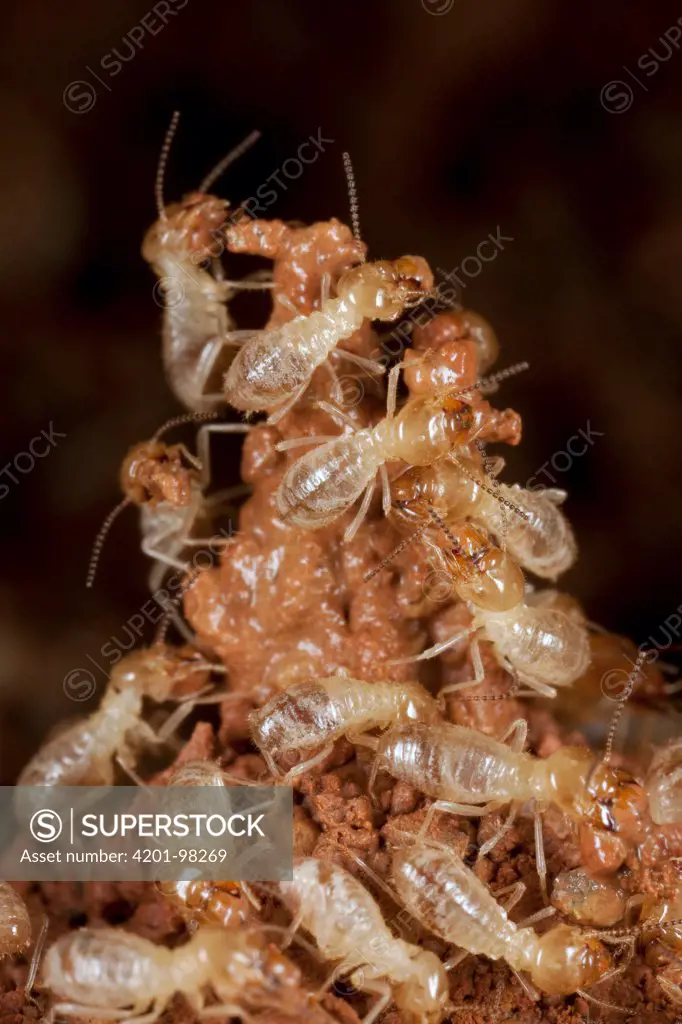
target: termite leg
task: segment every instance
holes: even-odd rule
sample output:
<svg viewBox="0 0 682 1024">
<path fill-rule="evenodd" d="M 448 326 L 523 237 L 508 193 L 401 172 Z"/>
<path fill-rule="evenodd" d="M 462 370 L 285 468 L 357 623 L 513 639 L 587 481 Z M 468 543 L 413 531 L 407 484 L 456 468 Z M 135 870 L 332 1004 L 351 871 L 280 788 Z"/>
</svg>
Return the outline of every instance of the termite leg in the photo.
<svg viewBox="0 0 682 1024">
<path fill-rule="evenodd" d="M 403 902 L 397 892 L 390 886 L 360 857 L 349 849 L 342 850 L 371 880 L 374 884 L 399 906 L 403 906 Z"/>
<path fill-rule="evenodd" d="M 375 374 L 381 375 L 385 373 L 385 369 L 383 365 L 377 361 L 357 355 L 357 354 L 341 348 L 337 348 L 330 354 L 338 358 L 344 358 L 362 368 L 371 376 Z"/>
<path fill-rule="evenodd" d="M 322 306 L 329 301 L 331 294 L 331 275 L 327 272 L 322 275 L 320 293 L 320 302 Z"/>
<path fill-rule="evenodd" d="M 299 910 L 294 917 L 286 931 L 280 948 L 283 950 L 287 949 L 293 940 L 297 932 L 301 925 L 303 918 L 303 911 Z"/>
<path fill-rule="evenodd" d="M 515 820 L 519 807 L 518 803 L 514 802 L 511 806 L 508 816 L 496 833 L 482 844 L 478 851 L 476 859 L 477 862 L 490 852 L 511 828 Z"/>
<path fill-rule="evenodd" d="M 269 415 L 266 422 L 271 425 L 275 424 L 281 420 L 293 407 L 305 393 L 309 385 L 309 380 L 301 385 L 285 403 Z"/>
<path fill-rule="evenodd" d="M 486 814 L 491 813 L 499 808 L 499 802 L 491 802 L 483 806 L 468 805 L 444 800 L 436 800 L 428 809 L 423 823 L 420 829 L 417 837 L 418 841 L 424 841 L 429 829 L 434 816 L 439 811 L 467 816 L 482 816 Z"/>
<path fill-rule="evenodd" d="M 142 1018 L 130 1018 L 130 1009 L 105 1009 L 100 1007 L 71 1003 L 57 1003 L 51 1009 L 51 1013 L 55 1016 L 62 1014 L 69 1016 L 83 1017 L 85 1018 L 90 1017 L 94 1019 L 112 1021 L 138 1020 Z M 153 1019 L 156 1019 L 157 1014 Z"/>
<path fill-rule="evenodd" d="M 518 972 L 514 968 L 510 968 L 521 986 L 531 1001 L 536 1002 L 539 1000 L 539 994 L 531 984 Z"/>
<path fill-rule="evenodd" d="M 210 437 L 211 433 L 232 434 L 241 434 L 248 433 L 251 428 L 247 424 L 211 424 L 202 426 L 198 432 L 197 443 L 198 458 L 200 471 L 200 487 L 202 491 L 206 489 L 211 481 L 210 456 Z"/>
<path fill-rule="evenodd" d="M 308 436 L 288 439 L 278 443 L 275 446 L 275 450 L 280 452 L 308 445 L 315 445 L 325 443 L 332 441 L 338 440 L 338 435 L 312 435 Z"/>
<path fill-rule="evenodd" d="M 343 539 L 343 543 L 349 543 L 355 536 L 366 516 L 375 490 L 376 483 L 373 479 L 366 489 L 357 514 L 345 532 Z"/>
<path fill-rule="evenodd" d="M 392 996 L 391 989 L 385 982 L 365 981 L 361 987 L 361 991 L 379 994 L 379 998 L 371 1009 L 362 1020 L 360 1024 L 372 1024 L 390 1003 Z"/>
<path fill-rule="evenodd" d="M 406 361 L 402 361 L 393 366 L 389 372 L 387 390 L 387 418 L 392 418 L 395 414 L 397 403 L 397 392 L 400 370 L 411 365 L 415 365 L 421 360 L 410 360 Z"/>
<path fill-rule="evenodd" d="M 351 428 L 354 433 L 357 429 L 357 424 L 341 410 L 332 404 L 325 401 L 317 401 L 316 406 L 324 411 L 332 418 Z"/>
<path fill-rule="evenodd" d="M 330 741 L 322 750 L 312 757 L 296 765 L 285 774 L 282 780 L 283 784 L 288 784 L 290 780 L 299 775 L 308 771 L 312 768 L 324 761 L 327 756 L 332 753 L 334 746 L 333 741 Z"/>
<path fill-rule="evenodd" d="M 502 735 L 498 742 L 505 743 L 513 736 L 509 745 L 514 752 L 519 753 L 523 751 L 526 742 L 528 729 L 528 723 L 526 719 L 516 719 Z"/>
<path fill-rule="evenodd" d="M 386 661 L 386 665 L 393 665 L 404 664 L 416 661 L 427 660 L 435 657 L 452 647 L 475 631 L 474 626 L 461 632 L 455 634 L 447 640 L 441 642 L 429 648 L 417 655 L 413 655 L 398 659 L 393 659 Z M 441 696 L 445 690 L 450 690 L 449 686 L 440 691 Z"/>
<path fill-rule="evenodd" d="M 542 897 L 545 904 L 548 905 L 547 878 L 547 874 L 542 823 L 542 812 L 536 803 L 534 814 L 534 824 L 536 855 L 536 867 L 539 878 Z"/>
<path fill-rule="evenodd" d="M 224 347 L 239 347 L 255 332 L 236 329 L 207 342 L 203 347 L 195 368 L 196 401 L 226 404 L 225 396 L 221 393 L 209 394 L 204 394 L 203 391 L 214 369 L 218 356 Z"/>
<path fill-rule="evenodd" d="M 25 999 L 33 1002 L 34 998 L 32 992 L 40 964 L 49 926 L 49 919 L 47 915 L 44 915 L 41 929 L 35 944 L 32 955 L 28 975 L 24 987 Z"/>
<path fill-rule="evenodd" d="M 298 309 L 285 293 L 279 292 L 275 300 L 285 307 L 295 317 L 300 315 Z"/>
<path fill-rule="evenodd" d="M 474 679 L 446 685 L 438 693 L 439 699 L 443 699 L 444 695 L 455 692 L 464 688 L 468 688 L 481 685 L 484 681 L 485 677 L 485 672 L 480 652 L 480 649 L 477 638 L 473 636 L 470 647 L 474 672 Z"/>
<path fill-rule="evenodd" d="M 534 913 L 517 923 L 517 927 L 527 927 L 535 924 L 549 917 L 553 916 L 556 912 L 556 908 L 549 906 L 551 907 L 546 907 Z"/>
<path fill-rule="evenodd" d="M 392 497 L 390 487 L 390 483 L 387 469 L 385 464 L 382 464 L 379 469 L 379 474 L 382 487 L 382 509 L 385 516 L 388 516 L 391 511 L 392 505 Z"/>
<path fill-rule="evenodd" d="M 501 896 L 504 896 L 510 893 L 510 897 L 503 905 L 505 911 L 508 915 L 521 899 L 525 893 L 527 887 L 524 882 L 518 881 L 502 888 L 492 893 L 496 900 Z"/>
</svg>

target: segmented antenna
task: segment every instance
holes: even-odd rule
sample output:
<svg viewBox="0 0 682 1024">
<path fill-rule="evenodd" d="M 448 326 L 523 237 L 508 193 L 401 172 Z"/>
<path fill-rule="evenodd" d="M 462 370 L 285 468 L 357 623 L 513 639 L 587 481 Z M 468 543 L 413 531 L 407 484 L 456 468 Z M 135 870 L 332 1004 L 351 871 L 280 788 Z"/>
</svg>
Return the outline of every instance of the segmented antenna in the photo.
<svg viewBox="0 0 682 1024">
<path fill-rule="evenodd" d="M 532 516 L 518 507 L 500 494 L 493 488 L 489 487 L 485 484 L 477 477 L 471 474 L 455 455 L 451 454 L 450 457 L 466 476 L 475 483 L 483 490 L 497 500 L 500 504 L 513 511 L 522 518 L 529 522 L 532 520 Z"/>
<path fill-rule="evenodd" d="M 164 613 L 160 621 L 156 631 L 153 643 L 156 645 L 164 644 L 173 613 L 177 610 L 181 601 L 185 594 L 192 586 L 198 577 L 202 572 L 206 571 L 206 567 L 198 567 L 189 575 L 180 588 L 178 594 L 168 600 Z"/>
<path fill-rule="evenodd" d="M 641 649 L 629 677 L 623 694 L 614 713 L 606 740 L 603 764 L 607 765 L 610 761 L 614 739 L 618 725 L 628 699 L 633 691 L 636 679 L 640 672 L 641 667 L 646 657 L 649 652 Z"/>
<path fill-rule="evenodd" d="M 374 568 L 363 576 L 363 581 L 367 582 L 375 576 L 399 554 L 410 545 L 428 528 L 429 524 L 426 523 L 422 525 L 407 538 L 405 539 L 396 547 Z"/>
<path fill-rule="evenodd" d="M 96 574 L 99 560 L 105 539 L 112 525 L 118 516 L 131 502 L 131 498 L 125 498 L 108 514 L 102 525 L 95 539 L 89 563 L 85 586 L 88 589 L 92 588 Z"/>
<path fill-rule="evenodd" d="M 350 156 L 348 152 L 342 154 L 347 183 L 350 208 L 352 229 L 354 237 L 361 242 L 360 222 L 359 217 L 359 201 L 354 172 Z"/>
<path fill-rule="evenodd" d="M 154 441 L 158 440 L 171 429 L 177 426 L 192 422 L 207 420 L 217 419 L 219 414 L 215 412 L 202 412 L 197 413 L 189 413 L 177 416 L 170 419 L 159 428 L 152 436 L 150 440 Z"/>
<path fill-rule="evenodd" d="M 206 176 L 201 183 L 197 191 L 200 193 L 205 193 L 233 162 L 237 160 L 261 138 L 261 131 L 254 130 L 239 144 L 224 156 Z"/>
<path fill-rule="evenodd" d="M 163 193 L 163 188 L 165 172 L 171 145 L 176 132 L 180 116 L 180 112 L 176 110 L 174 112 L 163 142 L 158 161 L 155 183 L 155 188 L 154 192 L 157 210 L 160 219 L 166 221 L 166 217 Z"/>
<path fill-rule="evenodd" d="M 472 393 L 471 391 L 484 389 L 501 382 L 510 377 L 516 375 L 529 369 L 529 363 L 526 361 L 522 361 L 483 378 L 478 378 L 475 383 L 465 388 L 457 389 L 449 393 L 453 395 Z"/>
</svg>

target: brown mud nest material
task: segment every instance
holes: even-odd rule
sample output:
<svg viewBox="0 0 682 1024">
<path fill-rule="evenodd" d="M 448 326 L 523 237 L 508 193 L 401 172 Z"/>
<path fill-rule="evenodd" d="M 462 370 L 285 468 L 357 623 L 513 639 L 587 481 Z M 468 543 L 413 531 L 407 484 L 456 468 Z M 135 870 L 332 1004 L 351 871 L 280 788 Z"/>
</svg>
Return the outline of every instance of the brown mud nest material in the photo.
<svg viewBox="0 0 682 1024">
<path fill-rule="evenodd" d="M 280 520 L 273 497 L 285 471 L 301 451 L 276 452 L 278 441 L 310 435 L 339 433 L 339 426 L 315 404 L 318 399 L 335 400 L 358 427 L 375 424 L 385 413 L 382 384 L 351 364 L 353 386 L 336 392 L 324 367 L 316 372 L 306 396 L 274 426 L 259 421 L 244 440 L 241 477 L 253 490 L 240 512 L 239 528 L 214 568 L 201 573 L 185 595 L 185 613 L 202 649 L 226 665 L 229 690 L 244 696 L 221 705 L 218 720 L 196 722 L 174 764 L 202 758 L 216 759 L 233 775 L 247 779 L 266 778 L 268 769 L 249 741 L 248 712 L 292 684 L 344 671 L 361 680 L 420 681 L 433 693 L 450 683 L 472 678 L 472 655 L 466 640 L 435 659 L 417 664 L 387 665 L 388 660 L 413 655 L 471 623 L 466 605 L 429 587 L 435 564 L 427 546 L 415 541 L 367 582 L 364 577 L 405 538 L 393 519 L 383 515 L 378 494 L 352 542 L 341 543 L 355 508 L 324 529 L 309 533 Z M 410 785 L 380 773 L 371 792 L 372 752 L 343 738 L 321 765 L 295 779 L 295 854 L 339 862 L 372 890 L 397 934 L 446 956 L 448 949 L 374 888 L 350 854 L 359 856 L 379 877 L 388 878 L 392 847 L 418 831 L 431 801 Z M 228 232 L 229 250 L 273 259 L 274 303 L 270 326 L 318 309 L 323 277 L 328 274 L 332 290 L 340 275 L 364 257 L 364 246 L 337 220 L 297 228 L 275 220 L 235 224 Z M 608 669 L 622 666 L 614 645 L 595 635 L 592 666 L 576 686 L 555 701 L 524 700 L 511 694 L 513 680 L 499 665 L 489 643 L 480 645 L 486 680 L 476 692 L 483 700 L 447 699 L 445 714 L 450 721 L 498 737 L 518 718 L 528 719 L 530 752 L 546 757 L 565 744 L 585 744 L 576 708 L 600 703 L 599 681 Z M 175 946 L 183 940 L 188 924 L 151 884 L 41 884 L 20 884 L 37 931 L 44 914 L 49 918 L 49 942 L 74 927 L 118 924 L 156 942 Z M 676 857 L 682 856 L 682 825 L 652 826 L 640 847 L 598 849 L 557 811 L 549 810 L 543 821 L 549 879 L 584 865 L 602 878 L 617 870 L 626 892 L 665 896 L 681 884 Z M 468 955 L 449 976 L 456 1024 L 488 1024 L 506 1021 L 571 1024 L 586 1020 L 623 1021 L 624 1015 L 589 1003 L 578 995 L 530 1000 L 505 963 Z M 476 862 L 476 849 L 500 827 L 501 815 L 477 817 L 436 816 L 432 837 L 461 854 L 494 892 L 522 880 L 527 890 L 511 915 L 517 922 L 541 909 L 532 818 L 523 812 L 489 855 Z M 411 396 L 427 392 L 432 372 L 450 387 L 471 387 L 496 353 L 482 352 L 477 333 L 481 320 L 472 314 L 444 312 L 413 331 L 412 350 L 426 360 L 403 375 Z M 680 1017 L 655 980 L 658 963 L 638 951 L 625 972 L 595 989 L 594 996 L 628 1010 L 640 1024 L 671 1024 Z M 22 990 L 28 966 L 23 958 L 1 963 L 0 1021 L 38 1020 L 46 1005 L 44 994 L 28 1002 Z M 374 997 L 335 989 L 322 999 L 309 1022 L 356 1022 L 368 1012 Z M 494 409 L 484 398 L 475 397 L 484 439 L 511 444 L 520 442 L 521 422 L 515 411 Z M 382 352 L 381 338 L 367 323 L 340 346 L 358 355 L 375 358 Z M 302 969 L 305 989 L 315 991 L 331 970 L 293 945 L 288 952 Z M 662 695 L 661 674 L 648 667 L 634 702 Z M 197 1018 L 178 996 L 161 1019 L 189 1024 Z M 263 920 L 289 923 L 279 903 L 264 897 Z M 292 1019 L 277 1009 L 252 1014 L 261 1024 L 284 1024 Z M 393 1006 L 381 1018 L 388 1024 L 408 1024 Z M 172 764 L 148 780 L 165 785 Z M 540 932 L 562 920 L 559 914 L 538 926 Z M 235 481 L 214 479 L 211 486 L 217 491 Z M 283 770 L 299 760 L 295 751 Z M 388 466 L 392 478 L 401 467 Z"/>
</svg>

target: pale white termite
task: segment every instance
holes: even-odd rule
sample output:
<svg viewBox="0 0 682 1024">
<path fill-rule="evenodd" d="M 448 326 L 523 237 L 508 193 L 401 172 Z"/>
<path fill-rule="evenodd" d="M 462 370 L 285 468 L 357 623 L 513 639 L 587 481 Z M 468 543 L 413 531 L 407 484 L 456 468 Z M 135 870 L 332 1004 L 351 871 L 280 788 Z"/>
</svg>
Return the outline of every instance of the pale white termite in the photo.
<svg viewBox="0 0 682 1024">
<path fill-rule="evenodd" d="M 29 915 L 24 901 L 12 886 L 6 882 L 0 882 L 0 957 L 14 956 L 25 951 L 31 942 L 31 924 Z"/>
<path fill-rule="evenodd" d="M 416 919 L 433 933 L 469 953 L 505 960 L 515 972 L 528 972 L 533 982 L 544 992 L 551 995 L 567 995 L 577 992 L 593 1001 L 598 1001 L 584 992 L 583 988 L 617 974 L 624 966 L 614 966 L 613 956 L 606 947 L 606 942 L 633 947 L 627 938 L 597 937 L 594 932 L 585 932 L 578 927 L 559 924 L 540 937 L 529 927 L 522 927 L 514 923 L 486 886 L 460 858 L 450 850 L 418 844 L 395 853 L 392 867 L 395 887 L 403 903 Z M 462 959 L 461 954 L 447 966 Z"/>
<path fill-rule="evenodd" d="M 274 946 L 268 943 L 262 932 L 250 929 L 233 930 L 204 926 L 182 946 L 170 949 L 124 930 L 111 928 L 83 928 L 62 936 L 47 951 L 44 966 L 44 984 L 58 999 L 52 1013 L 109 1020 L 130 1020 L 140 1024 L 151 1024 L 158 1019 L 176 993 L 181 993 L 199 1017 L 224 1016 L 250 1020 L 248 1009 L 273 1007 L 283 1012 L 300 1013 L 309 1005 L 310 996 L 300 987 L 300 970 Z M 209 993 L 217 999 L 217 1003 L 205 1006 Z"/>
<path fill-rule="evenodd" d="M 471 441 L 476 425 L 473 410 L 468 403 L 445 393 L 438 396 L 410 399 L 396 416 L 390 404 L 387 416 L 374 427 L 355 430 L 351 420 L 354 432 L 331 439 L 311 437 L 282 442 L 277 447 L 281 450 L 321 440 L 325 442 L 302 456 L 288 468 L 276 493 L 276 504 L 279 515 L 290 524 L 308 529 L 318 529 L 328 526 L 342 515 L 364 494 L 358 513 L 345 535 L 346 540 L 352 539 L 367 513 L 374 491 L 377 471 L 381 471 L 384 494 L 384 512 L 390 512 L 391 498 L 385 466 L 389 460 L 400 460 L 410 465 L 428 465 Z M 337 416 L 338 411 L 320 402 L 321 407 Z"/>
<path fill-rule="evenodd" d="M 282 898 L 293 916 L 292 929 L 302 927 L 312 935 L 325 959 L 340 962 L 332 977 L 350 974 L 350 983 L 360 990 L 379 993 L 379 998 L 362 1023 L 371 1024 L 392 1000 L 401 1011 L 420 1024 L 440 1024 L 447 1015 L 450 1004 L 447 978 L 439 958 L 433 953 L 393 936 L 386 923 L 381 909 L 373 897 L 357 879 L 337 863 L 302 857 L 294 863 L 293 881 L 278 883 Z"/>
<path fill-rule="evenodd" d="M 257 332 L 242 345 L 228 369 L 224 383 L 225 399 L 236 409 L 247 412 L 272 411 L 270 422 L 277 422 L 307 390 L 313 373 L 334 352 L 375 372 L 384 372 L 380 365 L 337 348 L 338 343 L 356 333 L 366 320 L 394 321 L 411 305 L 417 304 L 428 295 L 433 285 L 433 277 L 426 261 L 419 257 L 405 256 L 396 260 L 365 263 L 344 273 L 337 284 L 337 299 L 324 298 L 320 309 L 306 316 L 298 316 L 281 326 Z"/>
<path fill-rule="evenodd" d="M 274 776 L 280 775 L 275 759 L 284 752 L 307 752 L 323 746 L 320 752 L 290 769 L 282 781 L 287 781 L 318 764 L 330 753 L 336 740 L 345 735 L 352 741 L 360 734 L 375 728 L 385 728 L 399 722 L 418 721 L 435 721 L 440 717 L 437 703 L 418 683 L 367 682 L 340 675 L 296 684 L 273 696 L 265 705 L 253 712 L 250 717 L 252 736 Z"/>
<path fill-rule="evenodd" d="M 272 288 L 271 282 L 255 280 L 231 281 L 217 279 L 202 265 L 211 261 L 208 257 L 227 224 L 229 203 L 206 193 L 217 177 L 258 139 L 260 133 L 254 132 L 224 158 L 204 180 L 198 190 L 187 195 L 180 203 L 165 207 L 162 192 L 164 170 L 179 115 L 175 112 L 160 155 L 155 188 L 158 219 L 146 234 L 141 252 L 159 279 L 156 290 L 161 291 L 163 312 L 163 359 L 166 376 L 175 395 L 186 408 L 196 412 L 210 411 L 224 405 L 226 400 L 220 393 L 208 394 L 204 393 L 219 354 L 226 345 L 234 345 L 249 332 L 235 332 L 226 304 L 241 289 Z"/>
<path fill-rule="evenodd" d="M 495 654 L 500 665 L 533 691 L 547 697 L 556 697 L 558 687 L 566 687 L 584 674 L 591 661 L 588 631 L 585 624 L 557 607 L 534 606 L 523 600 L 508 610 L 493 611 L 468 603 L 473 617 L 472 625 L 416 655 L 391 660 L 386 664 L 400 664 L 434 658 L 470 636 L 475 679 L 448 685 L 441 690 L 440 696 L 484 682 L 485 674 L 478 644 L 478 636 L 492 643 Z"/>
<path fill-rule="evenodd" d="M 544 759 L 522 752 L 528 728 L 525 719 L 518 719 L 503 738 L 514 737 L 511 746 L 473 729 L 444 722 L 399 724 L 375 739 L 365 738 L 365 744 L 375 748 L 376 758 L 370 789 L 377 771 L 381 768 L 436 800 L 428 810 L 421 832 L 425 835 L 437 810 L 478 817 L 512 803 L 510 822 L 520 806 L 531 800 L 540 808 L 552 803 L 575 821 L 590 827 L 619 831 L 621 821 L 642 805 L 642 788 L 631 775 L 606 763 L 595 766 L 593 753 L 587 748 L 563 747 Z M 536 809 L 536 858 L 543 891 L 547 885 L 540 814 Z M 479 856 L 489 851 L 505 831 L 508 823 L 480 849 Z"/>
</svg>

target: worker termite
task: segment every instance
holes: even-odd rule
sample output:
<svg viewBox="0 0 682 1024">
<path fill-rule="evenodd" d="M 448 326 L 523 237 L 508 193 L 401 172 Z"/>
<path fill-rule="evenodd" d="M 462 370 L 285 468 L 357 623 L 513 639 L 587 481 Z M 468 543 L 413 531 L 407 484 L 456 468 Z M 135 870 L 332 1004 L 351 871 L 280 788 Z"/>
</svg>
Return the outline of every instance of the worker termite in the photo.
<svg viewBox="0 0 682 1024">
<path fill-rule="evenodd" d="M 194 934 L 185 945 L 172 949 L 158 945 L 135 934 L 114 928 L 83 928 L 62 936 L 47 951 L 44 966 L 44 984 L 60 999 L 53 1008 L 54 1014 L 151 1024 L 159 1018 L 175 993 L 181 993 L 200 1017 L 233 1016 L 250 1021 L 247 1009 L 272 1006 L 285 1013 L 303 1012 L 310 1004 L 310 997 L 300 987 L 300 970 L 257 930 L 228 930 L 207 926 Z M 219 1002 L 206 1007 L 206 995 L 211 992 Z"/>
<path fill-rule="evenodd" d="M 344 540 L 352 540 L 366 515 L 374 492 L 376 473 L 380 473 L 383 490 L 383 511 L 388 514 L 391 508 L 391 495 L 386 468 L 387 461 L 398 460 L 413 466 L 428 466 L 466 446 L 486 429 L 485 413 L 475 412 L 471 404 L 460 397 L 461 389 L 408 399 L 396 415 L 396 393 L 389 392 L 386 417 L 374 426 L 358 430 L 351 419 L 326 402 L 318 402 L 319 407 L 351 429 L 351 433 L 336 437 L 316 436 L 286 440 L 275 446 L 281 451 L 304 445 L 319 444 L 288 468 L 276 493 L 276 504 L 281 519 L 307 529 L 318 529 L 328 526 L 344 513 L 364 494 L 356 517 L 346 531 Z M 517 369 L 511 367 L 488 379 L 504 379 Z"/>
<path fill-rule="evenodd" d="M 0 958 L 6 956 L 14 956 L 23 952 L 29 946 L 31 939 L 31 924 L 27 909 L 23 900 L 13 887 L 8 882 L 0 882 Z"/>
<path fill-rule="evenodd" d="M 185 407 L 196 412 L 209 411 L 225 404 L 222 394 L 204 394 L 219 354 L 225 346 L 238 344 L 238 339 L 251 332 L 235 332 L 226 304 L 240 289 L 272 288 L 271 282 L 257 280 L 231 281 L 216 278 L 200 265 L 214 243 L 214 235 L 225 226 L 229 203 L 206 193 L 216 179 L 259 138 L 260 133 L 254 132 L 224 158 L 204 180 L 197 190 L 185 196 L 180 203 L 165 208 L 162 192 L 165 167 L 179 116 L 176 111 L 167 133 L 158 164 L 155 191 L 158 219 L 146 234 L 141 252 L 159 279 L 158 285 L 165 297 L 163 304 L 163 362 L 167 379 L 175 395 Z"/>
<path fill-rule="evenodd" d="M 643 902 L 639 929 L 641 938 L 645 948 L 645 958 L 650 965 L 656 968 L 656 978 L 666 995 L 678 1005 L 682 1005 L 682 974 L 680 962 L 682 955 L 682 890 L 678 889 L 664 898 L 646 897 Z M 668 957 L 671 953 L 675 958 L 674 963 L 667 963 L 661 958 L 661 946 Z"/>
<path fill-rule="evenodd" d="M 475 675 L 473 680 L 448 685 L 441 690 L 441 695 L 464 688 L 482 684 L 485 675 L 478 645 L 478 636 L 492 643 L 495 654 L 500 665 L 533 691 L 547 697 L 556 697 L 557 687 L 567 687 L 587 670 L 590 659 L 589 640 L 586 625 L 557 608 L 538 606 L 522 601 L 507 610 L 497 611 L 476 606 L 472 600 L 470 607 L 473 618 L 472 625 L 416 655 L 390 660 L 386 664 L 400 664 L 429 659 L 441 654 L 466 638 L 471 637 L 471 649 Z"/>
<path fill-rule="evenodd" d="M 195 456 L 182 444 L 167 445 L 160 439 L 171 429 L 185 423 L 214 418 L 214 413 L 198 413 L 174 417 L 157 430 L 150 440 L 139 443 L 132 447 L 123 461 L 120 473 L 121 488 L 125 496 L 106 518 L 94 542 L 86 580 L 86 588 L 92 588 L 104 542 L 113 523 L 120 513 L 131 504 L 140 507 L 142 519 L 142 551 L 157 563 L 150 577 L 150 587 L 154 591 L 160 587 L 164 573 L 169 566 L 185 573 L 190 566 L 179 558 L 185 547 L 208 543 L 204 540 L 189 537 L 194 524 L 207 509 L 225 499 L 229 492 L 221 492 L 207 499 L 204 493 L 210 482 L 210 436 L 214 433 L 244 433 L 249 429 L 242 424 L 211 424 L 203 426 L 198 432 L 197 445 L 199 456 Z"/>
<path fill-rule="evenodd" d="M 525 971 L 542 991 L 551 995 L 579 994 L 591 1001 L 602 1002 L 584 992 L 584 988 L 613 976 L 624 969 L 625 964 L 616 965 L 606 943 L 624 946 L 631 950 L 633 943 L 628 937 L 611 937 L 560 923 L 540 937 L 529 927 L 515 924 L 485 885 L 455 853 L 443 848 L 418 844 L 394 853 L 392 869 L 394 884 L 403 903 L 419 922 L 436 935 L 469 953 L 505 960 L 515 972 Z M 463 958 L 459 953 L 446 964 L 450 969 Z"/>
<path fill-rule="evenodd" d="M 278 883 L 282 899 L 293 915 L 292 932 L 301 926 L 314 937 L 325 959 L 342 963 L 330 977 L 330 983 L 342 973 L 349 974 L 351 984 L 360 990 L 379 993 L 379 998 L 362 1023 L 371 1024 L 393 999 L 398 1009 L 420 1024 L 439 1024 L 447 1015 L 450 1004 L 447 979 L 439 958 L 433 953 L 394 937 L 387 926 L 381 909 L 372 896 L 357 879 L 337 863 L 303 857 L 294 863 L 293 881 Z M 387 981 L 393 984 L 392 993 Z"/>
<path fill-rule="evenodd" d="M 249 919 L 248 903 L 238 882 L 234 881 L 214 881 L 199 879 L 197 880 L 174 880 L 157 882 L 156 886 L 168 901 L 190 922 L 198 922 L 230 928 L 235 928 L 245 924 Z"/>
<path fill-rule="evenodd" d="M 172 648 L 156 646 L 143 651 L 134 651 L 122 658 L 112 669 L 109 682 L 99 708 L 86 718 L 71 725 L 44 744 L 23 769 L 18 780 L 18 786 L 72 786 L 81 785 L 104 786 L 112 785 L 114 780 L 114 761 L 118 762 L 128 774 L 135 778 L 133 767 L 137 752 L 143 747 L 158 744 L 166 739 L 177 725 L 179 718 L 173 715 L 157 734 L 142 718 L 143 699 L 146 695 L 158 703 L 172 698 L 175 685 L 193 673 L 225 669 L 205 660 L 200 655 L 187 657 L 173 652 Z M 181 699 L 183 716 L 187 708 L 196 704 L 225 699 L 225 694 L 208 696 L 196 695 Z"/>
<path fill-rule="evenodd" d="M 376 738 L 363 737 L 364 744 L 373 748 L 376 756 L 370 788 L 377 771 L 382 768 L 436 800 L 428 809 L 421 833 L 426 834 L 435 813 L 441 811 L 473 816 L 488 814 L 506 804 L 512 803 L 509 819 L 502 829 L 480 848 L 479 857 L 490 850 L 501 837 L 521 805 L 530 800 L 535 801 L 536 860 L 543 893 L 547 890 L 540 812 L 544 805 L 553 804 L 579 825 L 627 835 L 644 809 L 643 789 L 631 775 L 604 762 L 594 766 L 594 756 L 589 749 L 562 747 L 546 758 L 539 758 L 523 752 L 527 730 L 525 719 L 513 723 L 501 741 L 474 730 L 444 722 L 399 724 Z"/>
<path fill-rule="evenodd" d="M 443 459 L 427 467 L 413 467 L 399 477 L 392 486 L 397 518 L 409 525 L 415 522 L 424 524 L 429 504 L 434 507 L 450 528 L 465 516 L 478 521 L 499 538 L 503 538 L 506 551 L 525 569 L 542 578 L 555 580 L 574 563 L 577 553 L 577 546 L 570 524 L 559 508 L 566 496 L 565 492 L 557 490 L 530 490 L 497 482 L 495 492 L 483 481 L 484 471 L 479 462 L 471 458 Z M 509 515 L 510 510 L 518 514 Z"/>
<path fill-rule="evenodd" d="M 337 348 L 338 343 L 357 332 L 366 319 L 395 320 L 411 305 L 419 303 L 430 292 L 434 279 L 425 261 L 420 257 L 405 256 L 396 260 L 365 263 L 344 273 L 337 284 L 337 298 L 323 300 L 321 308 L 307 316 L 299 316 L 278 327 L 257 332 L 242 345 L 231 364 L 224 381 L 225 399 L 236 409 L 248 412 L 274 410 L 269 420 L 274 423 L 289 410 L 308 388 L 313 373 L 335 351 L 342 357 L 358 362 L 375 372 L 384 372 L 381 366 Z"/>
<path fill-rule="evenodd" d="M 580 923 L 601 927 L 610 927 L 621 921 L 627 909 L 628 903 L 626 892 L 611 880 L 593 879 L 584 868 L 579 867 L 573 870 L 562 872 L 555 877 L 552 888 L 551 903 L 563 913 L 574 918 Z"/>
<path fill-rule="evenodd" d="M 323 745 L 322 751 L 292 767 L 281 781 L 288 781 L 318 764 L 331 752 L 334 742 L 345 734 L 351 741 L 359 734 L 377 727 L 384 728 L 394 723 L 419 720 L 430 722 L 439 718 L 438 705 L 420 685 L 415 683 L 367 682 L 340 675 L 297 684 L 271 698 L 265 705 L 252 713 L 250 719 L 253 738 L 275 778 L 280 775 L 275 759 L 280 754 L 292 751 L 310 751 Z"/>
</svg>

